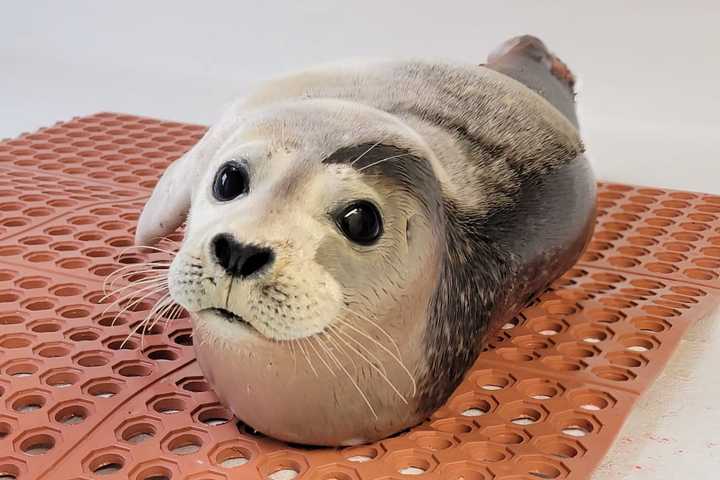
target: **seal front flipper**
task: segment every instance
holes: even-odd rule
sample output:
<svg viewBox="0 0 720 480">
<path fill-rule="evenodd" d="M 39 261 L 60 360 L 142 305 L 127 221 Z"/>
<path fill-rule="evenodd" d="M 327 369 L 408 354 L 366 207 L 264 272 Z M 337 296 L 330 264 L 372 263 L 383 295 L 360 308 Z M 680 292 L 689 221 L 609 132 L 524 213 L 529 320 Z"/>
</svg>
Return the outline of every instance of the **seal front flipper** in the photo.
<svg viewBox="0 0 720 480">
<path fill-rule="evenodd" d="M 135 245 L 151 245 L 164 236 L 172 232 L 183 223 L 190 206 L 190 202 L 192 182 L 188 181 L 187 175 L 188 165 L 187 155 L 173 162 L 163 174 L 153 191 L 151 196 L 144 207 L 139 219 L 135 234 Z"/>
<path fill-rule="evenodd" d="M 561 60 L 550 52 L 542 41 L 534 36 L 525 35 L 509 39 L 496 48 L 488 57 L 486 66 L 496 71 L 504 74 L 520 82 L 543 97 L 558 110 L 577 128 L 578 124 L 575 109 L 574 92 L 575 78 L 573 74 Z"/>
</svg>

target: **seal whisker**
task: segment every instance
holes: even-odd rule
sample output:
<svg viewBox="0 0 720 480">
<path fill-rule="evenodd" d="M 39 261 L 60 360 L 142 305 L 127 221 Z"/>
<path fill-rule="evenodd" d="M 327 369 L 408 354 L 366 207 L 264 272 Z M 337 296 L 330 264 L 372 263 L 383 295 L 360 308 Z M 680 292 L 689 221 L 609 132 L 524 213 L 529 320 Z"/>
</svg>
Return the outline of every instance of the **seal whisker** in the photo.
<svg viewBox="0 0 720 480">
<path fill-rule="evenodd" d="M 137 326 L 128 334 L 119 347 L 122 349 L 133 335 L 136 335 L 141 328 L 143 328 L 146 323 L 148 317 L 139 322 Z M 141 337 L 141 349 L 144 344 L 144 333 Z M 169 294 L 165 294 L 162 301 L 166 300 Z M 158 306 L 157 305 L 153 309 Z"/>
<path fill-rule="evenodd" d="M 167 307 L 171 306 L 173 301 L 169 293 L 166 293 L 153 307 L 148 314 L 140 323 L 136 328 L 142 328 L 141 339 L 141 348 L 144 348 L 144 341 L 145 333 L 148 329 L 146 328 L 149 323 L 150 325 L 153 316 L 158 314 L 162 310 Z M 154 322 L 150 326 L 150 330 L 154 326 Z M 124 340 L 127 341 L 129 337 Z"/>
<path fill-rule="evenodd" d="M 353 358 L 348 354 L 346 350 L 342 348 L 335 339 L 333 335 L 334 331 L 328 327 L 325 332 L 327 338 L 329 342 L 331 342 L 336 351 L 340 352 L 349 360 L 352 365 L 353 369 L 357 372 L 358 371 L 358 367 Z"/>
<path fill-rule="evenodd" d="M 168 254 L 174 255 L 178 252 L 160 248 L 155 246 L 136 245 L 133 245 L 123 248 L 118 255 L 119 257 L 123 255 L 129 251 L 134 249 L 139 250 L 150 250 Z"/>
<path fill-rule="evenodd" d="M 291 340 L 287 342 L 293 362 L 293 368 L 296 375 L 297 373 L 297 363 L 295 347 L 296 339 L 291 339 Z"/>
<path fill-rule="evenodd" d="M 413 389 L 413 397 L 417 394 L 417 386 L 415 378 L 409 370 L 405 365 L 401 358 L 392 353 L 389 349 L 376 339 L 366 333 L 345 320 L 341 319 L 340 320 L 343 324 L 349 328 L 357 332 L 364 337 L 371 341 L 379 347 L 385 352 L 394 360 L 395 360 L 407 375 L 411 381 Z"/>
<path fill-rule="evenodd" d="M 407 156 L 411 156 L 411 154 L 407 153 L 402 153 L 404 154 L 400 154 L 384 158 L 380 160 L 378 160 L 359 169 L 358 168 L 358 172 L 362 172 L 372 167 L 393 159 Z"/>
<path fill-rule="evenodd" d="M 351 341 L 367 355 L 372 358 L 372 359 L 379 368 L 381 368 L 384 374 L 388 374 L 383 361 L 379 358 L 366 346 L 360 341 L 348 333 L 337 326 L 334 326 L 335 330 L 338 334 Z"/>
<path fill-rule="evenodd" d="M 181 314 L 184 309 L 181 305 L 176 303 L 174 308 L 171 312 L 166 325 L 166 328 L 170 329 L 173 321 L 179 318 Z"/>
<path fill-rule="evenodd" d="M 325 346 L 325 349 L 329 356 L 338 367 L 345 373 L 347 377 L 351 382 L 371 412 L 376 421 L 378 416 L 367 396 L 360 387 L 355 380 L 350 374 L 331 350 Z"/>
<path fill-rule="evenodd" d="M 113 291 L 109 292 L 104 292 L 104 295 L 96 302 L 99 304 L 103 303 L 106 300 L 114 296 L 116 296 L 121 292 L 130 288 L 153 283 L 161 283 L 168 278 L 164 275 L 158 275 L 158 276 L 149 278 L 145 278 L 128 284 Z"/>
<path fill-rule="evenodd" d="M 152 330 L 158 323 L 164 319 L 168 322 L 173 318 L 168 318 L 169 314 L 176 311 L 176 309 L 179 305 L 175 303 L 171 297 L 166 306 L 156 312 L 155 316 L 155 320 L 149 326 L 149 330 Z"/>
<path fill-rule="evenodd" d="M 140 290 L 141 291 L 154 287 L 150 292 L 138 298 L 125 306 L 116 314 L 111 323 L 111 326 L 113 326 L 117 320 L 122 314 L 135 306 L 144 300 L 151 296 L 156 295 L 162 292 L 167 289 L 167 284 L 158 286 L 152 285 L 150 287 L 146 287 Z M 102 315 L 106 313 L 110 306 L 108 306 L 104 311 Z M 140 293 L 139 292 L 132 292 L 134 293 Z M 115 302 L 112 304 L 111 305 L 115 304 Z M 119 301 L 118 304 L 119 307 Z"/>
<path fill-rule="evenodd" d="M 169 267 L 161 269 L 153 268 L 147 268 L 143 270 L 137 270 L 138 267 L 144 267 L 149 265 L 147 264 L 136 264 L 134 265 L 130 265 L 117 270 L 109 274 L 105 279 L 103 283 L 103 288 L 104 294 L 108 289 L 112 289 L 116 281 L 122 278 L 130 277 L 134 275 L 140 275 L 152 273 L 167 272 Z M 128 270 L 127 267 L 132 267 L 137 269 L 135 270 Z M 118 273 L 122 271 L 122 274 Z"/>
<path fill-rule="evenodd" d="M 305 350 L 302 344 L 302 340 L 304 340 L 305 339 L 301 339 L 299 343 L 298 341 L 298 346 L 307 362 L 316 378 L 319 377 L 318 373 L 313 364 L 309 356 Z"/>
<path fill-rule="evenodd" d="M 167 287 L 168 283 L 168 279 L 157 279 L 150 282 L 144 283 L 139 285 L 135 284 L 131 284 L 111 294 L 112 295 L 117 295 L 117 293 L 130 287 L 140 287 L 116 298 L 115 300 L 106 306 L 102 313 L 104 315 L 112 307 L 132 298 L 137 294 L 148 290 L 149 289 L 160 287 Z M 110 296 L 104 296 L 102 299 L 103 301 Z"/>
<path fill-rule="evenodd" d="M 381 377 L 390 387 L 395 393 L 403 402 L 403 403 L 408 404 L 406 397 L 402 394 L 392 381 L 388 378 L 387 374 L 360 352 L 347 342 L 340 337 L 340 332 L 336 325 L 334 329 L 338 336 L 338 339 L 344 343 L 351 351 L 355 353 L 363 360 L 374 370 L 378 373 Z"/>
<path fill-rule="evenodd" d="M 167 275 L 162 274 L 151 277 L 147 277 L 143 278 L 133 281 L 128 281 L 127 284 L 112 291 L 104 290 L 104 294 L 103 301 L 111 296 L 116 295 L 120 292 L 125 290 L 125 289 L 154 282 L 160 282 L 168 279 Z"/>
<path fill-rule="evenodd" d="M 137 267 L 143 267 L 147 265 L 143 264 L 141 265 L 133 265 L 134 269 L 130 270 L 130 269 L 124 271 L 118 274 L 119 270 L 108 275 L 104 282 L 104 287 L 112 288 L 115 282 L 121 279 L 126 279 L 135 275 L 145 275 L 155 273 L 164 273 L 168 272 L 169 268 L 159 268 L 153 267 L 142 269 L 137 269 Z"/>
<path fill-rule="evenodd" d="M 349 164 L 352 167 L 355 163 L 361 159 L 372 150 L 382 142 L 378 141 L 372 145 L 364 152 L 355 159 Z"/>
<path fill-rule="evenodd" d="M 121 272 L 132 269 L 136 269 L 142 267 L 164 267 L 169 268 L 171 263 L 168 259 L 168 261 L 156 261 L 150 262 L 132 263 L 121 267 L 108 274 L 105 279 L 110 279 L 117 275 Z"/>
<path fill-rule="evenodd" d="M 154 294 L 163 294 L 160 298 L 150 310 L 141 323 L 143 324 L 147 324 L 152 315 L 156 313 L 156 310 L 166 302 L 170 296 L 168 292 L 163 293 L 162 290 L 156 290 L 141 298 L 146 298 Z M 172 301 L 172 299 L 169 300 Z"/>
<path fill-rule="evenodd" d="M 171 321 L 175 319 L 175 315 L 179 312 L 178 307 L 183 308 L 173 301 L 161 311 L 157 312 L 156 319 L 151 325 L 150 323 L 148 330 L 152 331 L 152 329 L 162 321 L 165 320 L 165 328 L 169 328 L 171 324 Z"/>
<path fill-rule="evenodd" d="M 167 279 L 167 275 L 163 274 L 154 276 L 150 276 L 133 280 L 126 279 L 126 283 L 122 284 L 121 286 L 115 287 L 115 285 L 110 285 L 109 288 L 103 288 L 103 296 L 100 301 L 104 301 L 113 296 L 131 287 L 164 280 Z"/>
<path fill-rule="evenodd" d="M 173 320 L 179 318 L 182 312 L 183 308 L 181 305 L 176 303 L 176 308 L 172 313 L 170 320 Z"/>
<path fill-rule="evenodd" d="M 169 243 L 173 245 L 180 245 L 180 242 L 174 240 L 166 236 L 154 236 L 148 238 L 147 241 L 148 244 L 153 243 L 159 243 L 157 244 L 164 242 Z"/>
<path fill-rule="evenodd" d="M 345 306 L 342 306 L 343 309 L 363 320 L 367 321 L 369 323 L 381 332 L 391 343 L 394 348 L 397 355 L 400 356 L 400 351 L 398 346 L 396 342 L 390 334 L 382 327 L 372 320 L 349 308 Z"/>
<path fill-rule="evenodd" d="M 308 337 L 309 341 L 308 342 L 310 346 L 315 353 L 328 370 L 333 376 L 337 376 L 335 372 L 325 360 L 322 355 L 318 352 L 313 342 L 311 341 L 316 338 L 314 337 Z M 322 344 L 318 338 L 318 341 L 322 348 Z"/>
<path fill-rule="evenodd" d="M 338 327 L 336 327 L 336 332 L 346 340 L 352 342 L 351 348 L 360 350 L 364 356 L 370 357 L 373 366 L 375 366 L 380 369 L 383 375 L 388 376 L 388 371 L 384 361 L 377 355 L 371 351 L 369 347 L 365 345 L 359 340 L 351 335 L 350 333 L 345 331 Z"/>
</svg>

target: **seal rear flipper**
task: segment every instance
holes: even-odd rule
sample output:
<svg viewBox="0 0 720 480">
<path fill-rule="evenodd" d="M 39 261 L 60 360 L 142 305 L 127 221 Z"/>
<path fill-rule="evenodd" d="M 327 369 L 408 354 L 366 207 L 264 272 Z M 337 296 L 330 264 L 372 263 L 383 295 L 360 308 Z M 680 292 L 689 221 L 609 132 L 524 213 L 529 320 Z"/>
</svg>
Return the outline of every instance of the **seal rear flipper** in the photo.
<svg viewBox="0 0 720 480">
<path fill-rule="evenodd" d="M 543 97 L 565 116 L 577 128 L 578 124 L 575 108 L 574 91 L 575 78 L 573 74 L 561 60 L 550 52 L 542 41 L 534 36 L 525 35 L 512 38 L 504 42 L 488 56 L 487 67 L 504 74 L 520 82 Z"/>
</svg>

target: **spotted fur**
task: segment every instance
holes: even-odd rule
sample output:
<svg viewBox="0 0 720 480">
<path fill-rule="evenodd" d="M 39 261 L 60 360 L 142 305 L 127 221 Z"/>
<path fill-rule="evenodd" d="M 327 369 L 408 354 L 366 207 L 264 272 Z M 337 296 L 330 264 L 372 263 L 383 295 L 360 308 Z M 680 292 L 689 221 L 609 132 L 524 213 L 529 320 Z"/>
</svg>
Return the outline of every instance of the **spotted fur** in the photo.
<svg viewBox="0 0 720 480">
<path fill-rule="evenodd" d="M 594 183 L 577 127 L 571 76 L 540 42 L 526 38 L 504 44 L 484 66 L 422 61 L 382 61 L 321 67 L 276 79 L 234 104 L 200 142 L 166 172 L 141 215 L 136 240 L 142 244 L 177 227 L 190 209 L 185 242 L 171 269 L 173 297 L 194 312 L 223 306 L 248 322 L 261 336 L 209 316 L 195 322 L 200 363 L 219 397 L 245 422 L 264 432 L 289 441 L 328 445 L 353 444 L 386 436 L 421 421 L 448 398 L 477 357 L 489 332 L 511 317 L 575 261 L 590 236 L 594 219 Z M 400 393 L 396 396 L 370 365 L 361 365 L 348 379 L 334 378 L 315 385 L 310 374 L 293 365 L 281 343 L 314 338 L 320 343 L 330 331 L 360 321 L 349 310 L 372 317 L 397 340 L 398 362 L 388 366 Z M 210 237 L 227 232 L 276 251 L 277 263 L 262 277 L 234 284 L 213 262 L 207 251 Z M 352 246 L 337 229 L 331 214 L 357 196 L 378 201 L 389 226 L 375 247 Z M 251 186 L 246 198 L 220 205 L 207 194 L 214 173 L 225 160 L 239 157 L 249 166 Z M 287 383 L 305 393 L 289 403 L 281 390 Z M 202 272 L 190 268 L 189 257 L 202 259 Z M 356 400 L 364 386 L 365 404 Z"/>
</svg>

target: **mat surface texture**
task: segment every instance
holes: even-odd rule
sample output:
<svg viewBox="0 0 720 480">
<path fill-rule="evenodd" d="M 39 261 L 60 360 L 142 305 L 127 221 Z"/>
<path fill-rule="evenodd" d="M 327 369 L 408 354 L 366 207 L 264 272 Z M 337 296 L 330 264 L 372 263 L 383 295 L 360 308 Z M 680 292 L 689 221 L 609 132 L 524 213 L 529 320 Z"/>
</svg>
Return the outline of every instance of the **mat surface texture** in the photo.
<svg viewBox="0 0 720 480">
<path fill-rule="evenodd" d="M 114 271 L 168 258 L 164 253 L 130 250 L 137 217 L 163 169 L 201 138 L 204 127 L 105 113 L 66 122 L 0 144 L 0 476 L 3 480 L 160 479 L 215 480 L 297 478 L 317 480 L 406 479 L 463 480 L 585 479 L 600 462 L 640 394 L 654 381 L 690 324 L 711 312 L 720 298 L 720 196 L 609 184 L 600 184 L 598 225 L 592 243 L 581 261 L 520 315 L 499 330 L 451 399 L 423 425 L 376 444 L 344 449 L 307 449 L 270 440 L 238 422 L 215 398 L 194 360 L 189 322 L 185 317 L 163 322 L 123 342 L 155 305 L 152 296 L 133 305 L 103 298 L 103 281 Z"/>
</svg>

